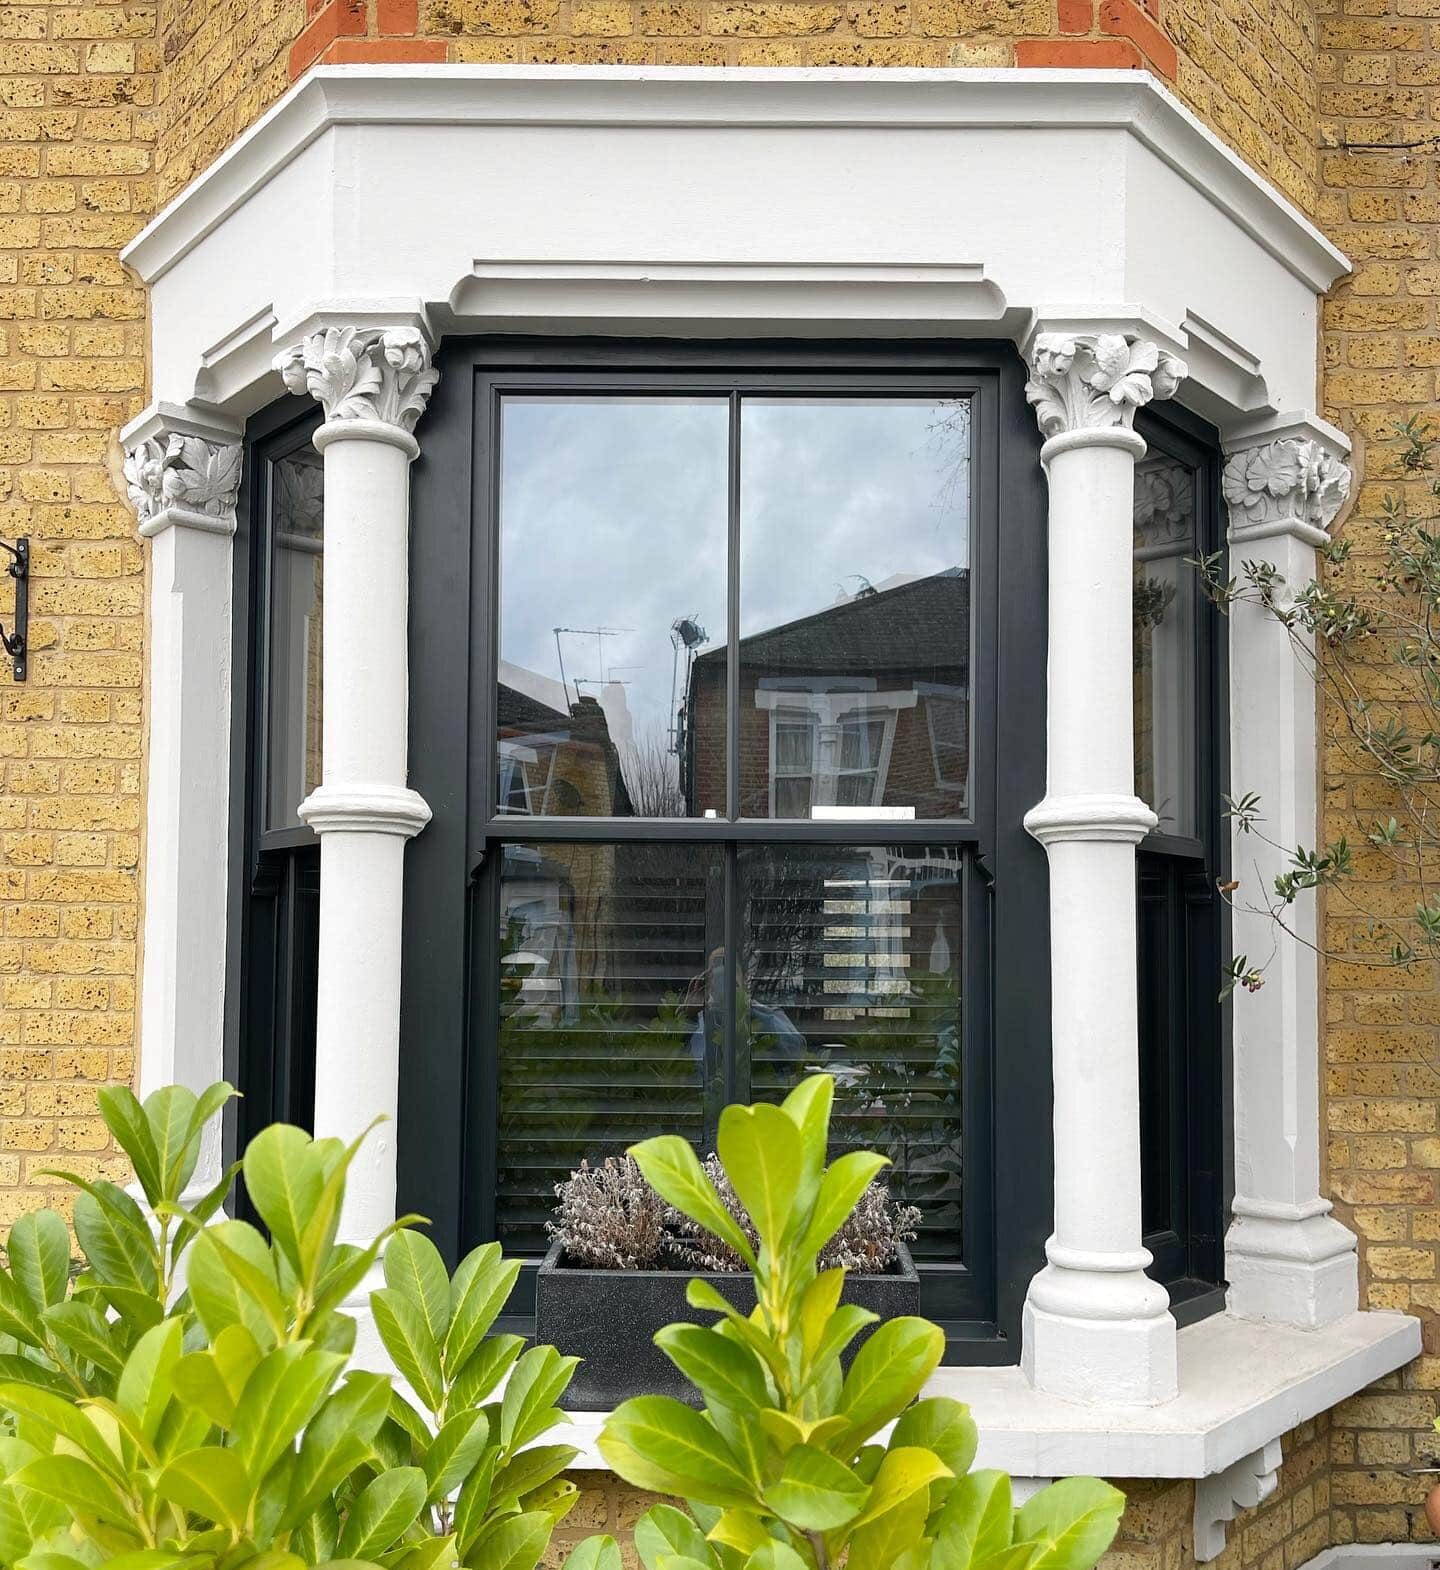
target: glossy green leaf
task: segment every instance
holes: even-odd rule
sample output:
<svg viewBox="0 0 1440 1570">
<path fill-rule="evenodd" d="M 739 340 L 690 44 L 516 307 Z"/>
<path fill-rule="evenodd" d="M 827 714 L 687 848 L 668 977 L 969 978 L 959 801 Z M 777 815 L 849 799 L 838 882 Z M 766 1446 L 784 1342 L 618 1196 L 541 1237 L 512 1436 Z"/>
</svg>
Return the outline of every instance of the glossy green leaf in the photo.
<svg viewBox="0 0 1440 1570">
<path fill-rule="evenodd" d="M 946 1500 L 935 1526 L 937 1565 L 943 1565 L 944 1570 L 968 1570 L 1009 1547 L 1011 1543 L 1014 1517 L 1010 1479 L 1006 1473 L 986 1469 L 969 1473 L 960 1479 Z"/>
<path fill-rule="evenodd" d="M 242 1169 L 242 1163 L 238 1161 L 228 1166 L 214 1185 L 186 1211 L 181 1212 L 178 1225 L 172 1243 L 172 1251 L 175 1256 L 182 1254 L 199 1232 L 221 1208 L 232 1187 L 235 1178 Z"/>
<path fill-rule="evenodd" d="M 128 1157 L 147 1200 L 153 1206 L 162 1196 L 161 1164 L 144 1110 L 129 1086 L 116 1085 L 101 1088 L 96 1095 L 101 1116 L 120 1147 Z"/>
<path fill-rule="evenodd" d="M 36 1306 L 42 1309 L 64 1302 L 68 1288 L 70 1261 L 70 1240 L 68 1228 L 58 1213 L 48 1209 L 39 1209 L 21 1216 L 10 1230 L 6 1244 L 7 1262 L 15 1282 Z"/>
<path fill-rule="evenodd" d="M 482 1403 L 490 1397 L 525 1347 L 525 1338 L 513 1334 L 494 1335 L 484 1340 L 453 1377 L 447 1407 L 456 1410 Z"/>
<path fill-rule="evenodd" d="M 253 1479 L 261 1479 L 314 1417 L 345 1362 L 338 1354 L 309 1349 L 302 1344 L 291 1344 L 270 1352 L 255 1368 L 236 1407 L 231 1443 Z"/>
<path fill-rule="evenodd" d="M 854 1530 L 890 1511 L 918 1493 L 926 1494 L 928 1512 L 928 1492 L 930 1484 L 953 1475 L 936 1454 L 924 1448 L 896 1446 L 892 1437 L 891 1445 L 884 1455 L 864 1502 L 864 1508 L 854 1522 Z"/>
<path fill-rule="evenodd" d="M 391 1288 L 374 1291 L 370 1298 L 377 1330 L 385 1347 L 402 1375 L 431 1412 L 438 1412 L 445 1398 L 439 1348 L 426 1323 L 421 1309 L 404 1294 Z"/>
<path fill-rule="evenodd" d="M 95 1182 L 75 1198 L 74 1223 L 77 1239 L 92 1269 L 107 1283 L 153 1297 L 158 1291 L 158 1278 L 149 1223 L 133 1199 L 113 1184 Z"/>
<path fill-rule="evenodd" d="M 122 1526 L 134 1525 L 135 1512 L 118 1480 L 83 1457 L 64 1454 L 41 1456 L 21 1469 L 11 1481 L 13 1487 L 36 1492 L 62 1505 L 75 1515 L 88 1516 Z"/>
<path fill-rule="evenodd" d="M 524 1500 L 532 1499 L 550 1482 L 569 1467 L 577 1453 L 574 1447 L 563 1445 L 530 1446 L 517 1452 L 493 1476 L 490 1510 L 510 1508 Z M 538 1507 L 539 1500 L 534 1500 L 534 1507 Z"/>
<path fill-rule="evenodd" d="M 598 1440 L 598 1447 L 611 1469 L 633 1485 L 717 1505 L 750 1505 L 754 1493 L 743 1468 L 713 1427 L 701 1414 L 673 1399 L 657 1395 L 628 1399 L 611 1414 Z"/>
<path fill-rule="evenodd" d="M 628 1152 L 638 1163 L 647 1182 L 667 1202 L 728 1244 L 753 1269 L 756 1263 L 755 1253 L 744 1233 L 725 1209 L 688 1141 L 676 1135 L 665 1135 L 649 1139 L 629 1148 Z"/>
<path fill-rule="evenodd" d="M 777 1250 L 792 1216 L 803 1170 L 803 1149 L 800 1131 L 781 1108 L 762 1102 L 751 1107 L 728 1105 L 720 1115 L 717 1148 L 729 1179 L 765 1246 Z"/>
<path fill-rule="evenodd" d="M 703 1561 L 713 1556 L 704 1532 L 690 1516 L 672 1505 L 658 1503 L 641 1516 L 634 1529 L 634 1545 L 646 1570 L 657 1570 L 660 1557 L 666 1554 L 685 1555 Z"/>
<path fill-rule="evenodd" d="M 846 1570 L 893 1570 L 897 1560 L 920 1543 L 924 1535 L 928 1512 L 928 1494 L 921 1490 L 909 1496 L 899 1504 L 855 1530 L 850 1539 Z"/>
<path fill-rule="evenodd" d="M 842 1388 L 838 1409 L 848 1420 L 847 1438 L 865 1439 L 896 1416 L 913 1400 L 939 1362 L 944 1350 L 944 1335 L 940 1328 L 927 1320 L 907 1316 L 887 1321 L 879 1326 L 859 1349 Z"/>
<path fill-rule="evenodd" d="M 797 1552 L 787 1544 L 772 1539 L 754 1550 L 746 1562 L 746 1570 L 806 1570 L 805 1563 Z"/>
<path fill-rule="evenodd" d="M 204 1446 L 177 1457 L 160 1472 L 155 1485 L 157 1495 L 216 1524 L 238 1531 L 243 1528 L 253 1495 L 253 1489 L 242 1460 L 233 1451 L 216 1446 Z"/>
<path fill-rule="evenodd" d="M 457 1561 L 457 1546 L 454 1534 L 426 1538 L 408 1551 L 400 1550 L 394 1564 L 394 1570 L 449 1570 Z"/>
<path fill-rule="evenodd" d="M 393 1236 L 384 1251 L 383 1268 L 387 1286 L 407 1296 L 419 1309 L 437 1347 L 443 1349 L 450 1321 L 450 1279 L 438 1249 L 430 1240 L 418 1232 L 407 1230 Z"/>
<path fill-rule="evenodd" d="M 35 1349 L 44 1348 L 46 1338 L 39 1308 L 5 1270 L 0 1269 L 0 1333 Z"/>
<path fill-rule="evenodd" d="M 460 1412 L 441 1427 L 423 1457 L 423 1467 L 427 1480 L 426 1502 L 432 1505 L 449 1496 L 469 1474 L 483 1453 L 489 1437 L 488 1421 L 483 1411 L 472 1408 Z"/>
<path fill-rule="evenodd" d="M 287 1526 L 303 1519 L 371 1454 L 373 1443 L 388 1410 L 392 1391 L 387 1377 L 369 1372 L 355 1372 L 325 1401 L 304 1433 L 290 1487 L 290 1494 L 283 1520 Z"/>
<path fill-rule="evenodd" d="M 967 1406 L 948 1397 L 932 1397 L 919 1400 L 900 1414 L 890 1439 L 890 1449 L 905 1446 L 925 1448 L 935 1453 L 955 1477 L 959 1477 L 968 1471 L 974 1459 L 978 1445 L 978 1431 Z"/>
<path fill-rule="evenodd" d="M 499 1453 L 498 1449 L 491 1449 L 462 1486 L 455 1502 L 452 1523 L 462 1557 L 467 1556 L 486 1524 L 486 1515 L 491 1495 L 491 1484 Z"/>
<path fill-rule="evenodd" d="M 183 1321 L 172 1318 L 144 1333 L 127 1356 L 116 1390 L 116 1403 L 132 1414 L 141 1432 L 152 1442 L 155 1438 L 173 1390 L 173 1373 L 181 1354 L 183 1342 Z"/>
<path fill-rule="evenodd" d="M 1036 1544 L 1036 1553 L 1030 1564 L 1033 1570 L 1090 1570 L 1114 1539 L 1125 1505 L 1125 1495 L 1110 1485 L 1094 1478 L 1076 1477 L 1063 1479 L 1037 1492 L 1018 1509 L 1015 1521 L 1015 1538 Z"/>
<path fill-rule="evenodd" d="M 61 1437 L 103 1470 L 115 1476 L 122 1475 L 123 1469 L 118 1447 L 111 1444 L 90 1416 L 69 1399 L 38 1387 L 11 1382 L 0 1386 L 0 1409 L 20 1416 L 50 1439 Z"/>
<path fill-rule="evenodd" d="M 716 1404 L 744 1412 L 756 1412 L 768 1406 L 771 1399 L 764 1372 L 754 1352 L 713 1330 L 691 1325 L 673 1324 L 656 1333 L 655 1343 L 687 1379 L 697 1386 L 710 1404 Z"/>
<path fill-rule="evenodd" d="M 801 1246 L 801 1252 L 807 1256 L 818 1254 L 844 1223 L 865 1191 L 888 1162 L 886 1158 L 867 1151 L 853 1151 L 839 1157 L 826 1171 L 820 1184 L 811 1219 Z"/>
<path fill-rule="evenodd" d="M 765 1501 L 779 1518 L 805 1531 L 830 1531 L 856 1519 L 866 1499 L 867 1490 L 844 1463 L 816 1447 L 801 1444 L 786 1455 L 780 1477 L 764 1490 Z"/>
<path fill-rule="evenodd" d="M 263 1348 L 275 1343 L 274 1315 L 278 1292 L 269 1251 L 259 1233 L 244 1222 L 230 1221 L 205 1229 L 189 1250 L 187 1278 L 190 1297 L 197 1315 L 212 1340 L 230 1325 L 243 1325 Z M 249 1273 L 265 1279 L 264 1307 L 233 1266 L 237 1258 L 252 1267 Z"/>
<path fill-rule="evenodd" d="M 146 1097 L 143 1108 L 157 1155 L 162 1187 L 162 1197 L 177 1200 L 193 1172 L 198 1156 L 198 1137 L 192 1133 L 192 1120 L 197 1104 L 197 1097 L 188 1087 L 173 1084 L 159 1088 Z"/>
<path fill-rule="evenodd" d="M 109 1374 L 118 1375 L 123 1365 L 123 1345 L 113 1326 L 93 1303 L 86 1300 L 95 1294 L 86 1294 L 56 1304 L 44 1312 L 43 1319 L 55 1340 L 71 1352 Z"/>
<path fill-rule="evenodd" d="M 313 1286 L 301 1254 L 300 1238 L 320 1199 L 326 1180 L 311 1137 L 299 1128 L 279 1123 L 270 1125 L 253 1138 L 246 1149 L 242 1163 L 247 1191 L 276 1243 L 298 1277 Z"/>
<path fill-rule="evenodd" d="M 210 1421 L 227 1428 L 232 1424 L 236 1407 L 251 1373 L 262 1357 L 261 1348 L 250 1330 L 242 1324 L 231 1324 L 214 1336 L 212 1348 L 184 1355 L 176 1363 L 172 1375 L 176 1390 L 183 1400 L 202 1411 Z"/>
<path fill-rule="evenodd" d="M 548 1545 L 553 1528 L 552 1517 L 542 1512 L 531 1512 L 508 1517 L 491 1525 L 480 1536 L 466 1562 L 478 1570 L 533 1570 Z"/>
<path fill-rule="evenodd" d="M 622 1563 L 619 1547 L 615 1540 L 608 1536 L 594 1536 L 583 1541 L 574 1547 L 564 1562 L 563 1570 L 622 1570 Z"/>
<path fill-rule="evenodd" d="M 551 1409 L 567 1386 L 580 1359 L 562 1356 L 551 1346 L 537 1346 L 529 1349 L 518 1360 L 505 1387 L 501 1403 L 500 1439 L 507 1451 L 523 1445 L 551 1426 L 556 1419 Z"/>
<path fill-rule="evenodd" d="M 503 1261 L 499 1243 L 490 1243 L 473 1250 L 459 1265 L 450 1284 L 450 1315 L 444 1350 L 445 1367 L 452 1375 L 466 1364 L 492 1326 L 509 1297 L 519 1273 L 520 1261 Z"/>
<path fill-rule="evenodd" d="M 373 1558 L 391 1547 L 416 1520 L 424 1506 L 427 1488 L 425 1474 L 417 1467 L 403 1467 L 381 1473 L 364 1488 L 351 1508 L 342 1529 L 337 1552 L 344 1558 Z"/>
</svg>

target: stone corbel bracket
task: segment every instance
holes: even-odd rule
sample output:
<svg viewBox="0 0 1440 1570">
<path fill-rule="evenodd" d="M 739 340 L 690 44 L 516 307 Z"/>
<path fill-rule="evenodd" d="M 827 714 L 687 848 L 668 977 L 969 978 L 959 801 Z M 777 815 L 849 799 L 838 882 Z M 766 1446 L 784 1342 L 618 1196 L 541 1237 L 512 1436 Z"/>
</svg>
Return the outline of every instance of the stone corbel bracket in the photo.
<svg viewBox="0 0 1440 1570">
<path fill-rule="evenodd" d="M 1229 542 L 1236 546 L 1288 533 L 1316 548 L 1326 545 L 1335 522 L 1351 493 L 1352 473 L 1346 462 L 1350 444 L 1341 431 L 1314 417 L 1295 414 L 1278 416 L 1249 428 L 1233 428 L 1226 433 L 1223 489 L 1230 516 Z"/>
<path fill-rule="evenodd" d="M 1226 1527 L 1241 1511 L 1255 1508 L 1276 1493 L 1282 1461 L 1281 1441 L 1277 1437 L 1218 1473 L 1197 1480 L 1195 1492 L 1194 1523 L 1194 1552 L 1197 1562 L 1210 1562 L 1221 1554 L 1226 1544 Z"/>
<path fill-rule="evenodd" d="M 174 524 L 229 536 L 236 531 L 235 511 L 241 475 L 242 455 L 241 430 L 221 418 L 203 420 L 179 405 L 158 402 L 122 432 L 125 483 L 142 538 L 151 538 Z"/>
</svg>

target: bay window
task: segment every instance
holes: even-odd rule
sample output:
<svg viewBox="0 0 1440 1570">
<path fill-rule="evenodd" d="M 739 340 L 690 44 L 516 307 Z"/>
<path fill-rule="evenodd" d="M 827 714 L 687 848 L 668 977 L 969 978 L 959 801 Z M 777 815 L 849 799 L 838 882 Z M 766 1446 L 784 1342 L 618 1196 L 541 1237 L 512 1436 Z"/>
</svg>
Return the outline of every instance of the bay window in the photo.
<svg viewBox="0 0 1440 1570">
<path fill-rule="evenodd" d="M 434 815 L 406 852 L 399 1143 L 401 1207 L 423 1212 L 451 1254 L 490 1237 L 535 1263 L 557 1181 L 656 1132 L 680 1132 L 705 1153 L 727 1102 L 775 1098 L 816 1068 L 836 1078 L 836 1143 L 881 1149 L 897 1196 L 917 1207 L 923 1309 L 946 1324 L 952 1361 L 1015 1362 L 1024 1289 L 1042 1261 L 1051 1205 L 1047 862 L 1020 820 L 1045 791 L 1045 496 L 1020 359 L 1008 348 L 551 343 L 450 339 L 412 482 L 410 779 Z M 1186 560 L 1215 539 L 1214 466 L 1204 427 L 1143 420 L 1151 451 L 1137 478 L 1135 613 L 1136 790 L 1162 820 L 1138 857 L 1146 1237 L 1175 1302 L 1215 1307 L 1224 1191 L 1216 794 L 1217 640 Z M 305 458 L 315 416 L 292 404 L 253 421 L 242 549 L 254 598 L 236 653 L 251 674 L 237 1003 L 240 1059 L 258 1102 L 304 1121 L 313 1008 L 315 845 L 294 810 L 314 783 L 322 536 L 308 521 L 320 470 Z M 528 1269 L 511 1310 L 522 1321 L 534 1298 Z"/>
</svg>

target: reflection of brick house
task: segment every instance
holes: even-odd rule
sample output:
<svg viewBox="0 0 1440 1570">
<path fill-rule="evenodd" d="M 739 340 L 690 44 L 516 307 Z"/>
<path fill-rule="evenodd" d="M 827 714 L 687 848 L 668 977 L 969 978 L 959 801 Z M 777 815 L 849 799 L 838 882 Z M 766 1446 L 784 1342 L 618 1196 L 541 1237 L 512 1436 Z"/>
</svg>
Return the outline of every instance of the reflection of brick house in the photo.
<svg viewBox="0 0 1440 1570">
<path fill-rule="evenodd" d="M 916 818 L 957 816 L 966 810 L 969 760 L 970 587 L 968 570 L 959 568 L 885 588 L 869 590 L 823 611 L 740 639 L 740 812 L 745 817 L 809 817 L 815 807 L 913 807 Z M 691 815 L 725 812 L 724 708 L 726 699 L 725 651 L 721 647 L 695 659 L 686 704 L 684 789 Z"/>
<path fill-rule="evenodd" d="M 567 714 L 516 688 L 501 683 L 497 689 L 498 768 L 496 803 L 499 813 L 556 816 L 631 816 L 632 808 L 622 773 L 619 754 L 611 736 L 605 713 L 596 698 L 581 695 Z"/>
</svg>

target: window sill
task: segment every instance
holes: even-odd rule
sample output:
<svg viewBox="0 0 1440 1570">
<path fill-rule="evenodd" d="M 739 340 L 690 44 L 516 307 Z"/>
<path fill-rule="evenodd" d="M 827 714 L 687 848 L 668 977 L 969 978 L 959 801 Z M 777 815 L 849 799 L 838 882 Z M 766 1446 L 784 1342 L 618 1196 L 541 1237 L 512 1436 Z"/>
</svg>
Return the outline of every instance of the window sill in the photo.
<svg viewBox="0 0 1440 1570">
<path fill-rule="evenodd" d="M 1412 1317 L 1390 1312 L 1361 1312 L 1314 1331 L 1213 1316 L 1179 1331 L 1180 1396 L 1158 1407 L 1082 1407 L 1033 1391 L 1017 1367 L 942 1367 L 931 1380 L 927 1393 L 949 1395 L 969 1403 L 980 1430 L 979 1465 L 1003 1468 L 1019 1478 L 1090 1474 L 1113 1478 L 1199 1478 L 1215 1474 L 1411 1360 L 1421 1351 L 1420 1323 Z M 576 1413 L 565 1441 L 579 1447 L 576 1469 L 605 1469 L 595 1444 L 606 1413 Z"/>
</svg>

